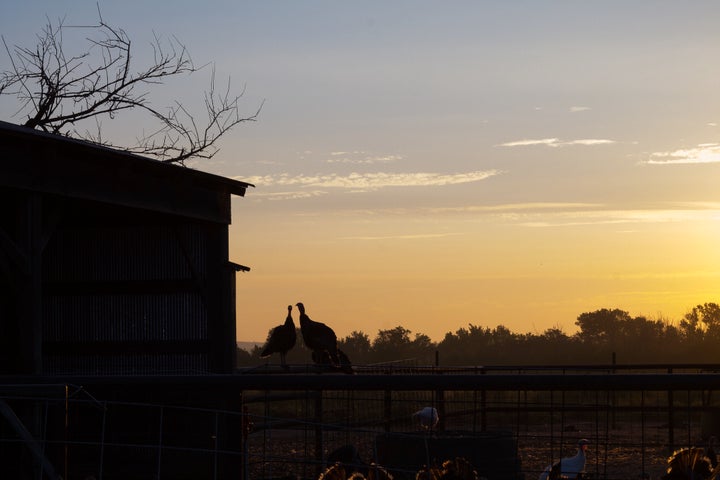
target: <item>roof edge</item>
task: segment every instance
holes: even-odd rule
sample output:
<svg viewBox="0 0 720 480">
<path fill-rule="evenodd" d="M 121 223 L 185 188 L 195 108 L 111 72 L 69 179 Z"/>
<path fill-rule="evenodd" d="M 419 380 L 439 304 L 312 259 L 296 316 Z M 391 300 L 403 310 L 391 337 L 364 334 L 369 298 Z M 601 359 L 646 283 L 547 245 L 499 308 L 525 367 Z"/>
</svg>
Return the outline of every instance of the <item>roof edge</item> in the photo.
<svg viewBox="0 0 720 480">
<path fill-rule="evenodd" d="M 145 156 L 93 143 L 86 140 L 45 132 L 20 125 L 0 120 L 0 133 L 42 139 L 50 142 L 58 142 L 66 145 L 95 150 L 111 157 L 123 158 L 131 162 L 147 162 L 147 167 L 152 168 L 179 169 L 187 172 L 198 180 L 209 183 L 223 186 L 229 193 L 239 196 L 244 196 L 247 188 L 251 187 L 255 188 L 254 184 L 178 165 L 164 162 Z"/>
</svg>

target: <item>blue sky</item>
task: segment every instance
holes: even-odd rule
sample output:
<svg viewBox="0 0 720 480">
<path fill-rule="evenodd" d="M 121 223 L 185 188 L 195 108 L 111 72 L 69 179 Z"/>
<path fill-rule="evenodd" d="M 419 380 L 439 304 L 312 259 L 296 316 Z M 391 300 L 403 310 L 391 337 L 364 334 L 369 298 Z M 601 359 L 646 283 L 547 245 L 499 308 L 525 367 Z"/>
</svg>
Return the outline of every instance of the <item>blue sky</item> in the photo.
<svg viewBox="0 0 720 480">
<path fill-rule="evenodd" d="M 263 103 L 259 121 L 240 126 L 225 137 L 215 158 L 192 167 L 254 183 L 257 187 L 233 203 L 232 260 L 253 267 L 238 279 L 238 337 L 243 340 L 263 339 L 269 327 L 284 320 L 287 304 L 303 301 L 311 315 L 336 327 L 340 337 L 360 329 L 372 336 L 379 330 L 401 325 L 436 339 L 469 323 L 539 333 L 553 326 L 572 333 L 577 315 L 599 308 L 618 308 L 640 315 L 675 321 L 699 302 L 719 301 L 720 258 L 714 245 L 718 235 L 720 156 L 720 34 L 717 28 L 720 6 L 717 2 L 633 1 L 461 1 L 99 2 L 105 22 L 125 29 L 138 47 L 137 60 L 145 60 L 152 33 L 180 39 L 198 65 L 213 61 L 220 84 L 230 77 L 234 91 L 245 89 L 242 106 L 250 114 Z M 96 2 L 26 1 L 0 17 L 1 34 L 8 44 L 27 44 L 49 19 L 65 16 L 65 24 L 88 24 L 97 21 Z M 164 86 L 157 96 L 159 103 L 177 98 L 192 106 L 200 99 L 209 77 L 209 70 Z M 123 124 L 112 132 L 123 142 L 134 138 L 133 130 Z M 13 121 L 7 103 L 0 103 L 3 120 Z"/>
</svg>

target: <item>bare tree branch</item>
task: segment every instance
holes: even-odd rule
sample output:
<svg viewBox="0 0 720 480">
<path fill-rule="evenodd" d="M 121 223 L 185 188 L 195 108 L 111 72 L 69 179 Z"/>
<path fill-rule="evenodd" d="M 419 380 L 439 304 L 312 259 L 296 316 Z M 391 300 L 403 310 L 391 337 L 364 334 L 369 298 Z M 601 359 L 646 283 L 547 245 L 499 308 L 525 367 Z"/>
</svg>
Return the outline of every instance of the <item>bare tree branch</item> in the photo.
<svg viewBox="0 0 720 480">
<path fill-rule="evenodd" d="M 244 92 L 234 96 L 230 93 L 230 80 L 222 93 L 215 89 L 215 69 L 212 69 L 209 89 L 204 93 L 205 123 L 199 123 L 195 115 L 178 100 L 163 113 L 150 103 L 148 88 L 162 84 L 169 78 L 196 73 L 200 69 L 195 67 L 184 45 L 176 39 L 164 43 L 156 33 L 151 44 L 153 60 L 150 66 L 135 72 L 132 67 L 133 51 L 131 41 L 125 31 L 106 24 L 98 8 L 99 24 L 81 27 L 69 27 L 62 18 L 54 24 L 48 19 L 34 48 L 9 46 L 3 37 L 2 42 L 10 61 L 10 68 L 0 73 L 0 95 L 14 95 L 20 104 L 16 115 L 25 116 L 22 125 L 48 132 L 76 137 L 99 144 L 154 157 L 164 162 L 183 164 L 189 158 L 211 158 L 218 152 L 218 140 L 239 123 L 256 120 L 264 104 L 248 116 L 240 115 L 240 100 Z M 138 136 L 136 145 L 119 147 L 107 141 L 102 133 L 102 117 L 113 119 L 126 109 L 145 112 L 160 125 L 149 133 Z M 69 28 L 90 30 L 87 50 L 79 55 L 67 56 L 63 48 L 63 33 Z M 87 120 L 94 120 L 96 133 L 80 130 Z"/>
</svg>

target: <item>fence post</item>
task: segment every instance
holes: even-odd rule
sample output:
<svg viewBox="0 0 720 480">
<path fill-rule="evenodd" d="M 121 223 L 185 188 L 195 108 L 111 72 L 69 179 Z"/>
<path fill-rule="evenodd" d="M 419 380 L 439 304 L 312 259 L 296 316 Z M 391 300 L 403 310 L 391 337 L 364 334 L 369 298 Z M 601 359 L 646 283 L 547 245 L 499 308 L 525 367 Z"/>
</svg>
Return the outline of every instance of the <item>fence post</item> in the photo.
<svg viewBox="0 0 720 480">
<path fill-rule="evenodd" d="M 214 470 L 213 479 L 217 480 L 218 476 L 218 457 L 219 453 L 218 449 L 219 437 L 219 412 L 215 410 L 214 415 Z"/>
<path fill-rule="evenodd" d="M 157 466 L 157 479 L 160 480 L 161 478 L 161 457 L 163 437 L 163 427 L 164 407 L 160 405 L 160 411 L 159 434 L 158 443 Z"/>
<path fill-rule="evenodd" d="M 438 431 L 445 431 L 445 411 L 444 390 L 437 390 L 435 396 L 435 401 L 439 419 L 437 427 Z M 435 355 L 435 368 L 439 367 L 439 352 L 440 351 L 436 350 Z M 438 370 L 434 373 L 439 374 L 443 374 Z"/>
<path fill-rule="evenodd" d="M 610 399 L 611 405 L 611 410 L 610 408 L 611 416 L 611 424 L 613 429 L 617 428 L 616 421 L 616 408 L 615 408 L 617 404 L 616 400 L 616 393 L 614 390 L 610 393 L 611 397 Z M 611 369 L 612 374 L 616 374 L 616 352 L 612 352 L 612 371 Z"/>
<path fill-rule="evenodd" d="M 384 390 L 384 432 L 391 432 L 392 412 L 392 397 L 391 390 Z"/>
<path fill-rule="evenodd" d="M 315 404 L 315 417 L 314 421 L 315 425 L 315 448 L 316 470 L 315 475 L 319 476 L 322 471 L 323 457 L 323 430 L 322 423 L 323 419 L 322 412 L 322 399 L 323 391 L 319 389 L 316 393 Z"/>
<path fill-rule="evenodd" d="M 64 387 L 65 392 L 64 407 L 65 408 L 64 415 L 64 473 L 65 477 L 63 478 L 68 478 L 68 444 L 69 438 L 68 434 L 69 426 L 69 387 L 66 383 Z"/>
<path fill-rule="evenodd" d="M 242 430 L 241 439 L 242 444 L 241 447 L 243 459 L 242 458 L 241 475 L 242 480 L 248 480 L 249 470 L 249 435 L 253 427 L 253 424 L 251 420 L 248 407 L 244 403 L 244 397 L 241 393 L 242 417 L 241 426 Z"/>
<path fill-rule="evenodd" d="M 444 394 L 444 390 L 437 390 L 436 393 L 436 399 L 438 415 L 438 419 L 439 419 L 437 427 L 437 431 L 445 431 L 445 407 Z"/>
<path fill-rule="evenodd" d="M 668 400 L 668 453 L 671 454 L 675 451 L 674 430 L 674 399 L 673 390 L 668 390 L 667 394 Z M 668 374 L 673 374 L 673 369 L 668 367 Z"/>
<path fill-rule="evenodd" d="M 102 402 L 103 411 L 101 431 L 101 445 L 100 449 L 99 472 L 99 480 L 103 480 L 104 468 L 105 442 L 106 416 L 107 418 L 107 401 Z"/>
<path fill-rule="evenodd" d="M 487 393 L 485 389 L 481 389 L 481 396 L 480 400 L 481 406 L 481 431 L 487 431 Z M 485 367 L 481 367 L 480 373 L 485 376 L 486 371 Z"/>
</svg>

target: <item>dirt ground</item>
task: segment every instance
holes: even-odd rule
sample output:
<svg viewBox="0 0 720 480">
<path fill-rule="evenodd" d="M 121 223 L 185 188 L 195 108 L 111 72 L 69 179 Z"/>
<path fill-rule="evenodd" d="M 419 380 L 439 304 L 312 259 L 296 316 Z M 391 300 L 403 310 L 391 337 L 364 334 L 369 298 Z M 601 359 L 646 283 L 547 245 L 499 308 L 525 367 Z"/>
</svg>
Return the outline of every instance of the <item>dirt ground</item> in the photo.
<svg viewBox="0 0 720 480">
<path fill-rule="evenodd" d="M 620 428 L 604 431 L 600 437 L 588 431 L 555 432 L 553 439 L 548 437 L 547 431 L 523 432 L 515 437 L 518 469 L 514 478 L 521 480 L 534 480 L 550 462 L 576 454 L 575 442 L 582 437 L 588 438 L 592 443 L 587 453 L 587 458 L 585 479 L 622 480 L 658 480 L 664 475 L 671 452 L 667 442 L 667 429 L 660 426 L 654 428 L 646 428 L 638 438 L 638 432 L 632 428 Z M 249 470 L 253 479 L 276 478 L 313 479 L 327 466 L 326 459 L 332 451 L 342 445 L 351 444 L 355 446 L 362 461 L 368 464 L 376 458 L 376 436 L 366 433 L 325 434 L 322 459 L 318 461 L 315 455 L 315 437 L 307 432 L 282 432 L 274 431 L 270 438 L 251 438 Z M 414 478 L 413 472 L 407 471 L 395 478 Z M 698 438 L 697 446 L 702 446 L 702 440 Z"/>
</svg>

